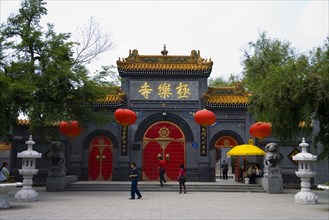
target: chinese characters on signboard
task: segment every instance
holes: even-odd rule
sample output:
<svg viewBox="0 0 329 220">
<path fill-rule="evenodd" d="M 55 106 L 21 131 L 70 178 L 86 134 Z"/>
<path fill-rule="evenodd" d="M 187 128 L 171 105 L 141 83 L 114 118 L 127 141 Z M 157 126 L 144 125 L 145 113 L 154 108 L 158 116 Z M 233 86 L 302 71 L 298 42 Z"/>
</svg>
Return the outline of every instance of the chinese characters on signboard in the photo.
<svg viewBox="0 0 329 220">
<path fill-rule="evenodd" d="M 200 149 L 200 155 L 203 156 L 207 156 L 207 127 L 201 126 L 201 135 L 200 137 L 201 141 L 200 139 L 201 144 Z"/>
<path fill-rule="evenodd" d="M 127 126 L 122 126 L 121 129 L 121 156 L 127 156 L 127 141 L 128 133 L 127 135 L 128 131 Z"/>
<path fill-rule="evenodd" d="M 131 99 L 140 100 L 157 100 L 161 99 L 166 100 L 198 100 L 198 82 L 196 81 L 139 81 L 132 81 L 131 84 Z"/>
</svg>

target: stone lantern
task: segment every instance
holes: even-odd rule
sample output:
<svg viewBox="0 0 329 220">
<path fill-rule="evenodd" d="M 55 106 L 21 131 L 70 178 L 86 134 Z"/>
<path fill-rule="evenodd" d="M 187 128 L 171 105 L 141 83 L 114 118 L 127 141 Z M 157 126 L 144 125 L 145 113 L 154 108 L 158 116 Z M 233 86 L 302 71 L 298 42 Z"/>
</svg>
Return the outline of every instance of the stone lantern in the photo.
<svg viewBox="0 0 329 220">
<path fill-rule="evenodd" d="M 318 203 L 318 198 L 314 193 L 310 191 L 311 184 L 310 182 L 311 178 L 315 176 L 315 172 L 313 172 L 313 164 L 315 160 L 316 162 L 317 157 L 307 152 L 307 147 L 310 145 L 306 143 L 305 138 L 302 138 L 302 143 L 298 146 L 302 147 L 302 152 L 297 154 L 292 158 L 293 160 L 298 162 L 298 171 L 295 172 L 297 176 L 301 178 L 301 191 L 296 194 L 294 200 L 296 203 L 309 204 L 314 204 Z"/>
<path fill-rule="evenodd" d="M 33 150 L 33 146 L 35 143 L 32 139 L 32 135 L 30 135 L 29 140 L 25 142 L 28 146 L 28 149 L 17 154 L 17 158 L 22 158 L 22 169 L 19 169 L 19 173 L 24 176 L 23 177 L 23 185 L 22 189 L 18 191 L 15 195 L 15 199 L 19 201 L 35 201 L 37 198 L 38 194 L 32 187 L 33 179 L 33 175 L 37 174 L 38 170 L 39 169 L 35 169 L 36 163 L 36 158 L 41 158 L 42 154 L 38 152 Z"/>
</svg>

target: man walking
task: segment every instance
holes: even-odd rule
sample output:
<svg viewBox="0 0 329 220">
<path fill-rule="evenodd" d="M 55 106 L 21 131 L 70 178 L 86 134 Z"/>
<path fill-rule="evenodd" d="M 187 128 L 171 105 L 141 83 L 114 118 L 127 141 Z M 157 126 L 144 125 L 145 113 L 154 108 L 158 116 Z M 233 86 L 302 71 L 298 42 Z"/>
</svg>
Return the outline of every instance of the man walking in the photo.
<svg viewBox="0 0 329 220">
<path fill-rule="evenodd" d="M 223 175 L 223 180 L 228 180 L 228 174 L 227 176 L 228 172 L 228 165 L 225 160 L 224 160 L 221 166 Z"/>
<path fill-rule="evenodd" d="M 137 185 L 138 185 L 139 174 L 137 169 L 136 167 L 136 163 L 132 163 L 131 165 L 131 169 L 132 169 L 130 176 L 129 174 L 129 178 L 131 181 L 131 195 L 130 200 L 135 199 L 135 193 L 138 197 L 136 198 L 138 199 L 142 198 L 142 196 L 139 190 L 138 189 Z"/>
</svg>

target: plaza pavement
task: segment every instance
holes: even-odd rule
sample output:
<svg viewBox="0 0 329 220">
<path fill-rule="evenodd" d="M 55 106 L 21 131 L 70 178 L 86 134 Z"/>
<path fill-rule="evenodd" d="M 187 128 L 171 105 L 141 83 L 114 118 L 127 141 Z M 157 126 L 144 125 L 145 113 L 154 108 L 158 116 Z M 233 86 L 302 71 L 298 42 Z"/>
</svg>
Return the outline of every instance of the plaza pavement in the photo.
<svg viewBox="0 0 329 220">
<path fill-rule="evenodd" d="M 128 200 L 130 193 L 129 191 L 77 191 L 47 192 L 44 187 L 35 187 L 34 189 L 39 193 L 37 202 L 20 202 L 14 201 L 14 193 L 20 189 L 16 189 L 10 192 L 8 200 L 11 206 L 9 209 L 4 209 L 0 210 L 0 220 L 7 220 L 91 220 L 96 219 L 100 220 L 115 219 L 159 219 L 164 220 L 169 219 L 173 220 L 180 219 L 227 219 L 270 220 L 274 219 L 281 220 L 291 219 L 308 220 L 329 220 L 329 191 L 314 190 L 313 192 L 319 197 L 319 203 L 315 205 L 310 205 L 298 204 L 294 202 L 294 195 L 300 190 L 286 190 L 281 194 L 275 194 L 242 192 L 189 192 L 187 183 L 187 194 L 178 194 L 178 192 L 141 192 L 143 196 L 140 200 Z"/>
</svg>

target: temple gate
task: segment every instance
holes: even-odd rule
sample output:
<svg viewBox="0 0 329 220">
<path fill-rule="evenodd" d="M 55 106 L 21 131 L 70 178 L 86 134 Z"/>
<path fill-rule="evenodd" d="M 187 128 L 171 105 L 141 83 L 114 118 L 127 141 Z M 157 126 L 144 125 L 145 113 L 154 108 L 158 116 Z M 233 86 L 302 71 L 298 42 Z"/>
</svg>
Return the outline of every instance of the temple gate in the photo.
<svg viewBox="0 0 329 220">
<path fill-rule="evenodd" d="M 177 180 L 178 176 L 178 172 L 180 164 L 185 164 L 185 138 L 183 133 L 177 125 L 173 123 L 164 121 L 160 121 L 150 126 L 145 133 L 143 140 L 143 180 L 159 180 L 158 167 L 158 155 L 161 154 L 167 163 L 166 178 L 169 180 Z"/>
</svg>

